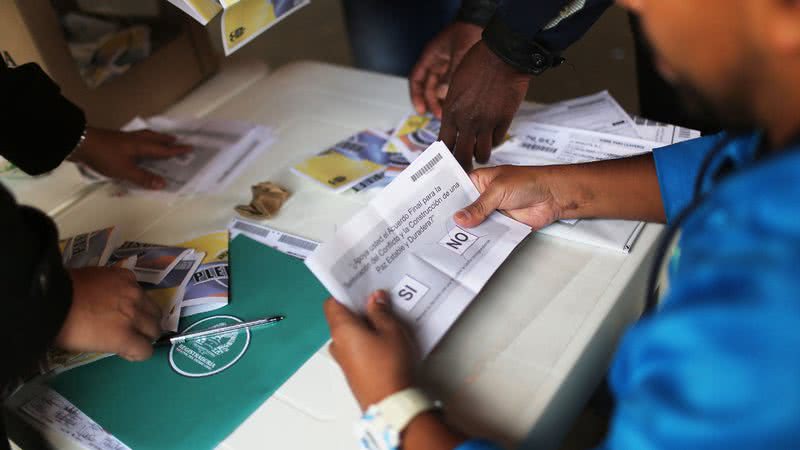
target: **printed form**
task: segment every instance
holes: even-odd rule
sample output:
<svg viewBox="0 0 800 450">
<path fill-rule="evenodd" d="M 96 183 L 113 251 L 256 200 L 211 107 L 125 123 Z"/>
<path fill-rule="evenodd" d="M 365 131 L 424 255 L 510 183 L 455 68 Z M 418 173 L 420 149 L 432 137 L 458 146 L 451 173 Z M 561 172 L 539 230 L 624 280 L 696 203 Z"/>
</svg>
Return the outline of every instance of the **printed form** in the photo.
<svg viewBox="0 0 800 450">
<path fill-rule="evenodd" d="M 427 355 L 513 250 L 532 231 L 529 227 L 496 212 L 477 228 L 463 229 L 454 223 L 453 214 L 477 199 L 479 193 L 446 146 L 439 141 L 432 145 L 362 210 L 325 242 L 306 260 L 306 264 L 334 297 L 354 311 L 364 313 L 367 296 L 376 289 L 383 289 L 390 294 L 393 310 L 414 332 L 423 355 Z"/>
</svg>

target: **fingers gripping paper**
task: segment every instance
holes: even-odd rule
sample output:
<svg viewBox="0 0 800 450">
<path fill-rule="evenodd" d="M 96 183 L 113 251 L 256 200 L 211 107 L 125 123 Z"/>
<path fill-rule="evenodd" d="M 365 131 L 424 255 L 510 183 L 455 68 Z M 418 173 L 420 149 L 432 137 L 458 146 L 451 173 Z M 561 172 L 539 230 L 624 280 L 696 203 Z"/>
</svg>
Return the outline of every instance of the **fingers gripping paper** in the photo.
<svg viewBox="0 0 800 450">
<path fill-rule="evenodd" d="M 427 355 L 517 245 L 530 233 L 531 228 L 495 212 L 479 227 L 462 230 L 452 219 L 454 213 L 478 198 L 478 191 L 444 144 L 438 141 L 432 145 L 361 211 L 324 243 L 305 263 L 335 297 L 354 311 L 364 312 L 366 297 L 377 288 L 389 292 L 394 310 L 414 331 L 422 353 Z"/>
</svg>

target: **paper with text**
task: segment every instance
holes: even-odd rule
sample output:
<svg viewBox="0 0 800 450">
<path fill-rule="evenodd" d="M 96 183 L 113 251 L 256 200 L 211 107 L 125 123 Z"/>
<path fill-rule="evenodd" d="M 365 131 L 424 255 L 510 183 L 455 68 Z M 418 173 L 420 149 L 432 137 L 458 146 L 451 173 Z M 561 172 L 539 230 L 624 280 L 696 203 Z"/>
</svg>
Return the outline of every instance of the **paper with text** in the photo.
<svg viewBox="0 0 800 450">
<path fill-rule="evenodd" d="M 514 140 L 508 142 L 493 153 L 490 160 L 491 165 L 542 165 L 569 164 L 620 158 L 651 152 L 653 148 L 664 145 L 654 142 L 611 134 L 532 123 L 519 128 Z M 543 234 L 549 235 L 625 253 L 630 251 L 643 227 L 643 222 L 616 220 L 581 220 L 555 223 L 538 231 Z"/>
<path fill-rule="evenodd" d="M 674 125 L 659 122 L 637 116 L 632 117 L 639 135 L 643 139 L 658 142 L 664 144 L 673 144 L 701 137 L 700 131 Z"/>
<path fill-rule="evenodd" d="M 45 387 L 42 392 L 24 404 L 20 408 L 28 422 L 38 427 L 54 429 L 63 433 L 85 448 L 95 450 L 130 450 L 130 448 L 117 439 L 57 392 Z"/>
<path fill-rule="evenodd" d="M 606 91 L 591 95 L 572 99 L 548 105 L 531 107 L 525 106 L 517 113 L 512 131 L 513 136 L 517 134 L 516 128 L 532 122 L 587 130 L 637 138 L 641 137 L 632 119 L 613 97 Z"/>
<path fill-rule="evenodd" d="M 529 227 L 495 212 L 481 226 L 465 230 L 454 223 L 452 214 L 476 200 L 479 194 L 467 175 L 443 143 L 435 142 L 363 209 L 318 248 L 305 262 L 334 297 L 354 311 L 363 312 L 368 295 L 378 288 L 389 292 L 394 310 L 414 332 L 423 355 L 428 354 L 512 251 L 531 231 Z"/>
</svg>

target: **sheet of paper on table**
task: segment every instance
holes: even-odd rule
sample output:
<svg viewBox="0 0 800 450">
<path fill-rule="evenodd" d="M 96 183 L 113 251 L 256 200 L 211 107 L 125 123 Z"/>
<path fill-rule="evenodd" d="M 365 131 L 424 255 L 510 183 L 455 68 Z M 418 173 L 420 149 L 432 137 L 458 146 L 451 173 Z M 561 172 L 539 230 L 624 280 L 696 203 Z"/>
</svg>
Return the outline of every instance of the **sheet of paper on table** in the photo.
<svg viewBox="0 0 800 450">
<path fill-rule="evenodd" d="M 563 101 L 548 105 L 523 106 L 515 117 L 511 133 L 516 136 L 516 125 L 524 125 L 531 122 L 595 131 L 637 138 L 641 137 L 638 133 L 634 122 L 631 118 L 607 90 L 598 93 Z"/>
<path fill-rule="evenodd" d="M 56 391 L 43 386 L 41 392 L 20 407 L 20 411 L 24 413 L 22 417 L 30 424 L 40 429 L 52 428 L 68 436 L 78 444 L 85 448 L 93 450 L 130 450 L 130 448 L 109 433 Z"/>
<path fill-rule="evenodd" d="M 177 119 L 157 116 L 146 119 L 136 118 L 124 127 L 123 131 L 133 131 L 147 129 L 176 136 L 179 143 L 192 146 L 193 150 L 189 153 L 168 159 L 160 160 L 151 159 L 142 161 L 140 166 L 165 178 L 168 185 L 161 191 L 144 190 L 131 185 L 125 185 L 128 191 L 136 194 L 156 196 L 169 195 L 187 195 L 224 189 L 256 157 L 271 146 L 275 139 L 271 129 L 260 125 L 205 119 Z"/>
<path fill-rule="evenodd" d="M 234 218 L 229 224 L 228 228 L 229 232 L 229 238 L 232 242 L 240 233 L 262 244 L 275 249 L 285 254 L 303 260 L 309 257 L 318 246 L 318 242 L 287 233 L 276 230 L 259 223 L 238 218 Z"/>
<path fill-rule="evenodd" d="M 701 137 L 700 131 L 674 125 L 659 122 L 637 116 L 632 116 L 635 125 L 640 138 L 664 144 L 673 144 Z"/>
<path fill-rule="evenodd" d="M 291 172 L 317 182 L 320 186 L 338 193 L 343 192 L 375 176 L 382 175 L 393 162 L 402 157 L 396 154 L 391 154 L 385 151 L 388 135 L 379 130 L 368 129 L 359 132 L 331 146 L 322 152 L 306 159 L 292 167 Z"/>
<path fill-rule="evenodd" d="M 650 152 L 661 144 L 640 139 L 591 131 L 533 123 L 518 125 L 516 137 L 494 151 L 490 160 L 490 165 L 540 165 L 569 164 L 627 157 Z M 571 223 L 555 223 L 539 231 L 545 234 L 585 243 L 627 253 L 631 248 L 643 226 L 643 222 L 614 220 L 581 220 Z"/>
<path fill-rule="evenodd" d="M 699 131 L 654 121 L 636 116 L 629 115 L 619 104 L 607 90 L 599 93 L 567 100 L 549 105 L 539 105 L 535 106 L 523 105 L 517 114 L 512 129 L 512 134 L 516 133 L 516 128 L 532 122 L 600 132 L 622 136 L 638 138 L 666 144 L 678 143 L 683 141 L 700 137 Z"/>
<path fill-rule="evenodd" d="M 366 297 L 377 288 L 388 291 L 395 311 L 413 330 L 423 355 L 427 355 L 513 250 L 531 231 L 529 227 L 496 212 L 479 227 L 462 230 L 452 219 L 453 214 L 476 199 L 479 193 L 444 143 L 437 142 L 422 154 L 363 209 L 326 241 L 306 260 L 306 264 L 333 296 L 354 311 L 364 312 Z"/>
</svg>

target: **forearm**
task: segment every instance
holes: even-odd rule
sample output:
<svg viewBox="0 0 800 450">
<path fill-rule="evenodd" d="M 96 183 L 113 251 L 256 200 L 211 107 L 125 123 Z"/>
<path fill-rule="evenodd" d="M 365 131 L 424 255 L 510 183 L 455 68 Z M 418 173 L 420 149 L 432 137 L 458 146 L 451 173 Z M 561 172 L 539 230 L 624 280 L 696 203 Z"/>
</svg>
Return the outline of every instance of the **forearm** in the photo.
<svg viewBox="0 0 800 450">
<path fill-rule="evenodd" d="M 44 354 L 63 324 L 71 303 L 72 287 L 69 277 L 63 267 L 57 244 L 57 231 L 52 221 L 43 214 L 30 208 L 19 207 L 8 192 L 0 186 L 0 233 L 7 238 L 6 258 L 0 259 L 0 274 L 3 290 L 0 294 L 3 310 L 0 320 L 0 337 L 3 342 L 13 342 L 4 355 L 4 361 L 0 368 L 0 392 L 9 383 L 33 368 Z"/>
<path fill-rule="evenodd" d="M 59 87 L 36 64 L 26 64 L 16 68 L 0 67 L 0 96 L 3 106 L 0 110 L 0 131 L 3 136 L 3 143 L 0 147 L 0 154 L 26 172 L 33 175 L 45 173 L 57 167 L 77 145 L 85 128 L 85 116 L 81 110 L 61 95 Z"/>
<path fill-rule="evenodd" d="M 445 424 L 438 414 L 431 412 L 426 412 L 413 419 L 409 424 L 404 433 L 403 440 L 403 450 L 450 450 L 454 449 L 464 442 L 466 438 Z"/>
<path fill-rule="evenodd" d="M 562 219 L 598 218 L 638 220 L 663 223 L 666 219 L 657 176 L 652 154 L 648 154 L 628 158 L 571 165 L 541 167 L 544 184 L 550 186 Z"/>
</svg>

